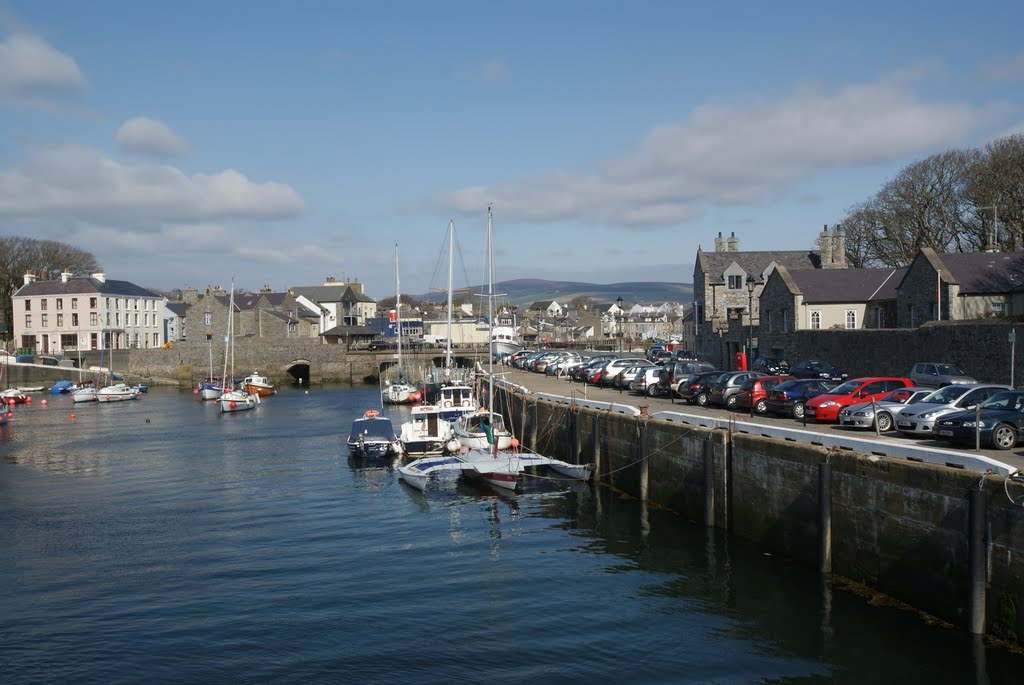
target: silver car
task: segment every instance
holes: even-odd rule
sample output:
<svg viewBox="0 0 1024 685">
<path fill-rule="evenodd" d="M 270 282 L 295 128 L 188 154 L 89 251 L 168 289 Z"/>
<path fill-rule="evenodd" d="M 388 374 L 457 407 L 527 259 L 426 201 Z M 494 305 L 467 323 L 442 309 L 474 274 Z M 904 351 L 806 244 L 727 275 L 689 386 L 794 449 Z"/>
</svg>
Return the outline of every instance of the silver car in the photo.
<svg viewBox="0 0 1024 685">
<path fill-rule="evenodd" d="M 915 404 L 934 392 L 933 388 L 910 387 L 893 390 L 878 401 L 874 402 L 860 403 L 843 408 L 839 413 L 839 425 L 858 428 L 874 428 L 876 423 L 879 432 L 892 431 L 894 424 L 893 416 L 906 406 Z"/>
<path fill-rule="evenodd" d="M 915 386 L 936 387 L 943 387 L 954 384 L 977 384 L 977 380 L 966 374 L 955 365 L 946 363 L 918 363 L 913 366 L 909 377 Z"/>
<path fill-rule="evenodd" d="M 980 384 L 955 384 L 936 390 L 917 403 L 900 411 L 896 416 L 896 428 L 900 433 L 916 436 L 932 436 L 936 421 L 943 416 L 974 407 L 995 394 L 1012 389 L 1004 385 Z"/>
</svg>

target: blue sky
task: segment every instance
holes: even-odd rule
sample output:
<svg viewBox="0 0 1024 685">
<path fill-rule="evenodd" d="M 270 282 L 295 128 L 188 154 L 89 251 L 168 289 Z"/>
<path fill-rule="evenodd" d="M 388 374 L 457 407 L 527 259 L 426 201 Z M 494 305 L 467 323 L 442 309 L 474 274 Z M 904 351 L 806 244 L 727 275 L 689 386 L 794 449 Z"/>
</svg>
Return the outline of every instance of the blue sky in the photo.
<svg viewBox="0 0 1024 685">
<path fill-rule="evenodd" d="M 954 147 L 978 147 L 999 136 L 1024 132 L 1024 2 L 705 3 L 668 2 L 317 2 L 0 0 L 0 233 L 59 240 L 93 252 L 109 276 L 160 289 L 236 283 L 246 289 L 319 284 L 327 278 L 361 280 L 376 299 L 394 294 L 394 243 L 400 246 L 402 290 L 414 294 L 445 285 L 441 255 L 449 218 L 453 218 L 463 259 L 456 266 L 457 285 L 482 283 L 486 207 L 494 207 L 496 276 L 613 282 L 642 279 L 690 282 L 696 246 L 710 248 L 717 232 L 738 234 L 741 249 L 811 249 L 823 224 L 833 224 L 911 161 Z"/>
</svg>

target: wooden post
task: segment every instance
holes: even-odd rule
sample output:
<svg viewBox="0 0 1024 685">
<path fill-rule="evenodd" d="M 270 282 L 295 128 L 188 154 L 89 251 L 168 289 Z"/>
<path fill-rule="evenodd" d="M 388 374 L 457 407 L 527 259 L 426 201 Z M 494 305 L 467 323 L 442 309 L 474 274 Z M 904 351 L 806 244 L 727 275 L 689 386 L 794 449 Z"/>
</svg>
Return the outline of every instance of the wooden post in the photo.
<svg viewBox="0 0 1024 685">
<path fill-rule="evenodd" d="M 986 608 L 986 547 L 985 543 L 986 513 L 986 505 L 985 492 L 980 485 L 971 489 L 969 499 L 968 560 L 969 571 L 968 628 L 970 633 L 980 635 L 985 634 Z"/>
<path fill-rule="evenodd" d="M 819 464 L 818 473 L 819 517 L 819 541 L 820 545 L 819 564 L 819 571 L 824 574 L 831 574 L 832 570 L 831 527 L 832 518 L 831 505 L 831 464 L 827 461 Z"/>
<path fill-rule="evenodd" d="M 704 523 L 706 527 L 711 528 L 715 527 L 715 498 L 714 475 L 714 444 L 710 435 L 702 442 L 703 452 L 704 488 Z"/>
<path fill-rule="evenodd" d="M 599 481 L 602 472 L 601 465 L 601 429 L 600 414 L 595 412 L 592 418 L 593 459 L 594 467 L 594 478 L 595 482 Z"/>
<path fill-rule="evenodd" d="M 639 486 L 639 495 L 642 502 L 647 502 L 649 494 L 649 433 L 647 424 L 644 422 L 639 425 L 639 459 L 640 463 Z"/>
</svg>

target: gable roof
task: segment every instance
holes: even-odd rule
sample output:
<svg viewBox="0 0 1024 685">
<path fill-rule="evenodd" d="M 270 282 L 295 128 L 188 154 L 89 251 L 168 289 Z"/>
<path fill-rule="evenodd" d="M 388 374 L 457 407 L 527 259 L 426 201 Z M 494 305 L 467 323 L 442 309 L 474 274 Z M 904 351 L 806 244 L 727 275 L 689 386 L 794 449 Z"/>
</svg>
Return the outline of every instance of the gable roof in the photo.
<svg viewBox="0 0 1024 685">
<path fill-rule="evenodd" d="M 759 276 L 774 262 L 779 266 L 783 266 L 791 271 L 812 269 L 821 270 L 821 259 L 819 253 L 805 250 L 789 251 L 766 251 L 704 252 L 699 249 L 697 255 L 697 265 L 709 278 L 711 283 L 724 283 L 723 274 L 734 261 L 749 274 Z"/>
<path fill-rule="evenodd" d="M 783 267 L 778 270 L 780 276 L 795 294 L 802 294 L 805 303 L 845 303 L 895 300 L 897 287 L 907 270 L 906 268 L 874 268 L 789 271 Z"/>
<path fill-rule="evenodd" d="M 72 295 L 79 294 L 96 294 L 110 296 L 161 298 L 157 294 L 128 281 L 107 279 L 101 281 L 92 277 L 72 277 L 65 282 L 61 280 L 48 280 L 36 281 L 24 285 L 15 292 L 14 296 Z"/>
<path fill-rule="evenodd" d="M 298 286 L 290 288 L 290 292 L 295 296 L 303 296 L 312 301 L 317 303 L 332 302 L 340 302 L 349 286 Z"/>
<path fill-rule="evenodd" d="M 1008 293 L 1021 290 L 1024 286 L 1024 253 L 949 253 L 935 255 L 941 264 L 945 267 L 953 282 L 959 283 L 961 294 L 985 294 Z M 924 255 L 931 248 L 922 248 Z"/>
</svg>

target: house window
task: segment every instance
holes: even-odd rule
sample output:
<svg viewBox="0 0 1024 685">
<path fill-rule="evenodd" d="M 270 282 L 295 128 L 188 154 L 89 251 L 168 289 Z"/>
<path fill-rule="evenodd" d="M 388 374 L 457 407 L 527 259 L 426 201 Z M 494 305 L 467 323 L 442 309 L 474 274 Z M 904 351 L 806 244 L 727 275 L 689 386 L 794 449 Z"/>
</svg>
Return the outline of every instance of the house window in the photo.
<svg viewBox="0 0 1024 685">
<path fill-rule="evenodd" d="M 31 311 L 31 300 L 25 300 L 25 311 L 27 312 Z"/>
<path fill-rule="evenodd" d="M 48 300 L 43 298 L 40 302 L 40 310 L 43 311 L 47 311 L 48 305 Z"/>
<path fill-rule="evenodd" d="M 821 312 L 818 310 L 812 310 L 810 313 L 810 329 L 817 330 L 821 328 Z"/>
<path fill-rule="evenodd" d="M 991 313 L 996 316 L 1001 316 L 1006 314 L 1006 302 L 1001 302 L 999 303 L 991 303 Z"/>
<path fill-rule="evenodd" d="M 73 310 L 77 310 L 78 308 L 78 298 L 77 297 L 71 299 L 71 309 Z"/>
<path fill-rule="evenodd" d="M 94 297 L 90 297 L 89 301 L 89 305 L 90 309 L 94 309 L 97 308 L 98 302 L 98 298 Z"/>
<path fill-rule="evenodd" d="M 61 298 L 57 298 L 56 301 L 56 309 L 59 311 L 63 310 L 63 299 Z"/>
<path fill-rule="evenodd" d="M 782 332 L 787 333 L 789 332 L 789 323 L 788 310 L 783 310 Z"/>
<path fill-rule="evenodd" d="M 56 324 L 58 328 L 62 328 L 64 325 L 64 318 L 63 314 L 58 313 L 57 316 Z"/>
<path fill-rule="evenodd" d="M 910 307 L 910 327 L 917 327 L 917 316 L 916 307 L 912 304 Z"/>
<path fill-rule="evenodd" d="M 743 286 L 743 275 L 729 275 L 728 278 L 728 290 L 742 290 Z"/>
<path fill-rule="evenodd" d="M 28 330 L 32 328 L 32 318 L 31 314 L 26 314 L 25 317 L 25 326 Z"/>
<path fill-rule="evenodd" d="M 98 325 L 98 317 L 97 313 L 91 311 L 90 316 L 90 326 L 94 327 Z M 96 349 L 95 347 L 92 349 Z"/>
<path fill-rule="evenodd" d="M 856 310 L 846 310 L 845 315 L 845 327 L 848 329 L 857 329 L 857 323 Z"/>
<path fill-rule="evenodd" d="M 769 333 L 773 332 L 773 323 L 772 310 L 766 310 L 766 318 L 767 330 Z"/>
<path fill-rule="evenodd" d="M 41 317 L 41 328 L 46 328 L 48 325 L 48 315 L 46 314 L 42 314 Z"/>
<path fill-rule="evenodd" d="M 78 313 L 73 313 L 72 316 L 72 326 L 77 327 L 78 327 L 79 323 Z"/>
<path fill-rule="evenodd" d="M 204 315 L 204 323 L 207 327 L 212 325 L 212 313 L 207 311 Z"/>
</svg>

